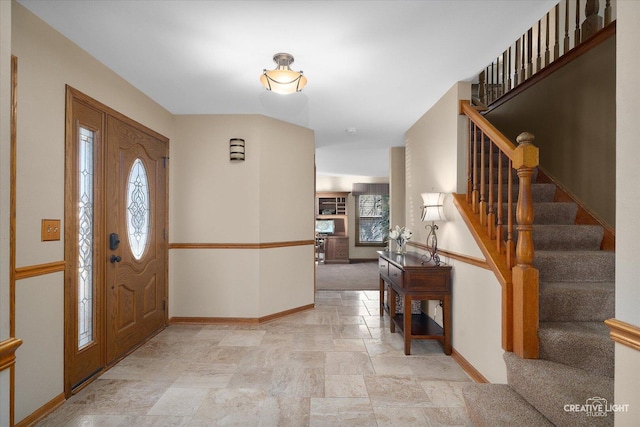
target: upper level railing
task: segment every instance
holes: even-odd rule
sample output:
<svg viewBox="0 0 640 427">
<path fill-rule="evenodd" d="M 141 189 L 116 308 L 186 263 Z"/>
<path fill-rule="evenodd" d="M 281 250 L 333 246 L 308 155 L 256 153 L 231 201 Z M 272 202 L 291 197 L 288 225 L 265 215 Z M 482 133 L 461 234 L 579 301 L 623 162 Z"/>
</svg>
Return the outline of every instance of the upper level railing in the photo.
<svg viewBox="0 0 640 427">
<path fill-rule="evenodd" d="M 592 37 L 615 20 L 615 0 L 562 0 L 532 27 L 528 30 L 481 72 L 479 76 L 478 97 L 474 102 L 487 107 L 514 89 L 573 49 Z"/>
<path fill-rule="evenodd" d="M 532 181 L 539 159 L 538 148 L 533 145 L 534 136 L 526 131 L 518 136 L 517 145 L 511 142 L 467 101 L 461 101 L 459 112 L 468 118 L 469 128 L 469 140 L 467 148 L 467 194 L 453 196 L 457 206 L 502 286 L 502 340 L 504 349 L 515 353 L 524 358 L 538 358 L 538 272 L 532 265 L 534 257 L 533 232 L 533 206 L 531 189 Z"/>
</svg>

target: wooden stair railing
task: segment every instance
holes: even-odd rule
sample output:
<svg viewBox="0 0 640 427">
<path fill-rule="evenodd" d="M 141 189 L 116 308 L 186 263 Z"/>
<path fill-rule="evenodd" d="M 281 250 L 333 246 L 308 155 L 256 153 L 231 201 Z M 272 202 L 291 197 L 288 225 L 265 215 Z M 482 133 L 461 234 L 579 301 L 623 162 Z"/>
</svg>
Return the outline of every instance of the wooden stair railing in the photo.
<svg viewBox="0 0 640 427">
<path fill-rule="evenodd" d="M 469 119 L 469 140 L 467 158 L 467 195 L 454 195 L 454 201 L 457 206 L 502 286 L 502 345 L 504 350 L 511 351 L 524 358 L 538 358 L 538 270 L 532 266 L 534 256 L 533 237 L 533 206 L 531 190 L 532 178 L 539 161 L 538 148 L 533 145 L 534 136 L 526 131 L 517 137 L 518 145 L 514 145 L 476 110 L 469 101 L 460 101 L 460 113 Z M 513 221 L 513 170 L 518 176 L 518 194 L 515 212 L 516 225 Z M 505 165 L 508 171 L 507 176 L 502 176 Z M 514 242 L 515 230 L 517 231 L 517 242 Z"/>
<path fill-rule="evenodd" d="M 611 0 L 603 1 L 604 9 L 600 11 L 600 0 L 587 0 L 583 3 L 579 0 L 561 0 L 530 28 L 526 31 L 501 54 L 481 71 L 478 77 L 479 83 L 478 97 L 481 104 L 493 108 L 506 99 L 518 92 L 514 90 L 552 65 L 564 56 L 575 50 L 612 24 L 616 20 L 614 7 Z"/>
</svg>

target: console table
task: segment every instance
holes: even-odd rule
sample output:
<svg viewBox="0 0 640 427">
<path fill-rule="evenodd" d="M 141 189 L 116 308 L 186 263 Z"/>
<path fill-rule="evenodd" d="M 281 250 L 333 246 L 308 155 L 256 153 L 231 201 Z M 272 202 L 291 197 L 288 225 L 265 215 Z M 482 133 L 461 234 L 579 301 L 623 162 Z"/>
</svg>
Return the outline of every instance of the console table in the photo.
<svg viewBox="0 0 640 427">
<path fill-rule="evenodd" d="M 410 252 L 402 255 L 386 251 L 378 251 L 379 257 L 380 289 L 380 317 L 387 310 L 391 319 L 390 330 L 394 334 L 396 326 L 404 333 L 404 351 L 406 355 L 410 354 L 412 339 L 436 339 L 443 345 L 445 354 L 450 355 L 452 350 L 451 343 L 451 287 L 450 282 L 451 266 L 442 263 L 438 266 L 432 261 L 423 263 L 420 254 Z M 411 304 L 412 300 L 437 300 L 442 301 L 443 317 L 443 327 L 439 326 L 433 319 L 423 313 L 419 314 L 411 314 Z M 403 310 L 403 314 L 396 313 L 396 295 L 401 299 Z M 388 304 L 385 304 L 384 295 L 385 289 L 388 293 Z"/>
</svg>

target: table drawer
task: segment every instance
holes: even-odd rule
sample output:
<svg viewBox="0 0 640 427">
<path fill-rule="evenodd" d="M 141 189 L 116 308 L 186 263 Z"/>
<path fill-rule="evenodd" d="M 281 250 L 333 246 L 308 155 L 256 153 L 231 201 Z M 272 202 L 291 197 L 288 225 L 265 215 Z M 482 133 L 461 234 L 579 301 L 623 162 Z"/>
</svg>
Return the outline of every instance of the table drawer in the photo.
<svg viewBox="0 0 640 427">
<path fill-rule="evenodd" d="M 449 293 L 450 289 L 450 283 L 448 271 L 444 270 L 435 270 L 430 272 L 415 272 L 405 273 L 403 288 L 407 291 L 438 292 Z"/>
<path fill-rule="evenodd" d="M 378 261 L 379 267 L 379 272 L 382 276 L 387 277 L 388 277 L 389 271 L 389 262 L 382 258 L 379 258 L 379 263 Z"/>
<path fill-rule="evenodd" d="M 404 273 L 401 269 L 396 266 L 392 264 L 389 264 L 389 274 L 388 276 L 391 281 L 395 284 L 400 287 L 404 287 L 403 283 L 404 279 Z"/>
</svg>

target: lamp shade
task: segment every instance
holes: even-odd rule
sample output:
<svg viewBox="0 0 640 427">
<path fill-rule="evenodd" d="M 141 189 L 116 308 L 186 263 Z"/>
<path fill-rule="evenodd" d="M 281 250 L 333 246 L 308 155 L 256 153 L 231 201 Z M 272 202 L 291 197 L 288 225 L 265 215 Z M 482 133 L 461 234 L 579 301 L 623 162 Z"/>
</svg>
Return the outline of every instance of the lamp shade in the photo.
<svg viewBox="0 0 640 427">
<path fill-rule="evenodd" d="M 285 53 L 279 53 L 274 55 L 273 59 L 277 66 L 274 70 L 263 70 L 263 74 L 260 77 L 260 81 L 267 90 L 282 94 L 287 94 L 299 92 L 306 86 L 307 80 L 302 71 L 298 72 L 291 70 L 290 65 L 294 60 L 292 55 Z"/>
<path fill-rule="evenodd" d="M 446 221 L 447 219 L 445 215 L 444 208 L 444 201 L 445 193 L 422 193 L 421 195 L 423 202 L 422 221 L 426 222 L 435 221 Z"/>
</svg>

